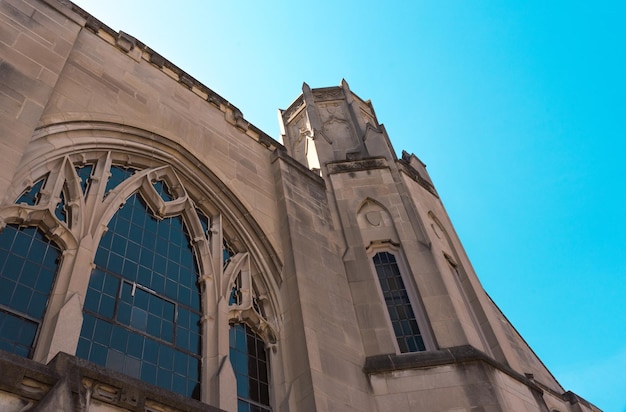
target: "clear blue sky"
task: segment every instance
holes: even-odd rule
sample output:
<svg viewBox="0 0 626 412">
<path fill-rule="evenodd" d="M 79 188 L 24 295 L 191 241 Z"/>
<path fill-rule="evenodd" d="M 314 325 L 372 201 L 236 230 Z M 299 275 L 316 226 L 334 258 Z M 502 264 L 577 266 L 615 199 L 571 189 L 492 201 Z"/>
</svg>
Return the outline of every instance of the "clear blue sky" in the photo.
<svg viewBox="0 0 626 412">
<path fill-rule="evenodd" d="M 303 81 L 315 88 L 338 85 L 343 77 L 360 97 L 372 100 L 380 122 L 384 123 L 398 153 L 403 149 L 416 154 L 427 166 L 483 286 L 562 384 L 607 411 L 626 411 L 626 170 L 626 2 L 550 1 L 317 1 L 313 2 L 77 0 L 78 4 L 112 28 L 133 35 L 241 109 L 246 119 L 278 140 L 277 108 L 285 108 L 300 94 Z"/>
</svg>

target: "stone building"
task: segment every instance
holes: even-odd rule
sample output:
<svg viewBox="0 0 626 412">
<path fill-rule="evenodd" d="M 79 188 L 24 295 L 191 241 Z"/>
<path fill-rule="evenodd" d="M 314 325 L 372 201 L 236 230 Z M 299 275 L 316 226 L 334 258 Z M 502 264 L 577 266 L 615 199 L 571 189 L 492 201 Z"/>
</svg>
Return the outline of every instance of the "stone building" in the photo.
<svg viewBox="0 0 626 412">
<path fill-rule="evenodd" d="M 161 411 L 393 411 L 599 411 L 594 405 L 563 389 L 482 289 L 423 164 L 413 153 L 397 156 L 369 101 L 362 100 L 343 81 L 340 86 L 312 89 L 305 84 L 295 101 L 282 112 L 282 145 L 248 122 L 236 107 L 132 36 L 116 32 L 66 0 L 0 0 L 0 162 L 0 410 Z"/>
</svg>

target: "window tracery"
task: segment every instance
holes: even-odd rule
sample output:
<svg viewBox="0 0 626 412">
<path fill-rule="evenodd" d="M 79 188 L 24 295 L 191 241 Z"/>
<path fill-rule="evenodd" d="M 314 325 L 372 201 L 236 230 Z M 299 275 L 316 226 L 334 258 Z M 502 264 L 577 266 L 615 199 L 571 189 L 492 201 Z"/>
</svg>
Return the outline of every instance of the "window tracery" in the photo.
<svg viewBox="0 0 626 412">
<path fill-rule="evenodd" d="M 215 339 L 214 319 L 218 319 L 216 297 L 223 296 L 223 289 L 229 290 L 230 275 L 223 275 L 235 255 L 245 255 L 247 285 L 251 284 L 250 257 L 247 252 L 237 252 L 223 234 L 221 209 L 213 205 L 194 188 L 197 203 L 192 200 L 173 168 L 149 158 L 117 152 L 95 150 L 91 152 L 70 154 L 30 167 L 15 188 L 17 201 L 0 209 L 0 243 L 4 226 L 39 231 L 41 238 L 58 245 L 59 256 L 54 266 L 64 279 L 54 307 L 56 311 L 63 305 L 64 290 L 84 290 L 83 323 L 76 333 L 77 355 L 87 358 L 93 355 L 102 365 L 178 392 L 210 402 L 214 395 L 207 392 L 208 378 L 219 372 L 221 366 L 210 359 L 216 359 L 215 346 L 205 341 Z M 253 296 L 240 301 L 234 311 L 244 315 L 236 316 L 230 312 L 221 327 L 226 334 L 232 325 L 246 325 L 266 346 L 276 342 L 275 317 L 268 321 L 262 305 L 268 298 L 249 289 Z M 136 237 L 142 228 L 126 210 L 136 210 L 139 204 L 143 209 L 144 225 L 152 229 L 153 238 L 167 240 L 154 243 L 152 266 L 166 271 L 164 285 L 152 272 L 149 282 L 143 246 L 154 240 L 150 236 Z M 45 352 L 55 340 L 53 319 L 47 317 L 39 323 L 48 326 L 45 345 L 29 347 L 30 354 L 39 349 L 39 359 L 48 359 L 55 354 Z M 173 270 L 167 252 L 186 260 L 185 270 L 192 268 L 193 281 L 181 281 L 182 270 Z M 77 259 L 92 260 L 91 275 L 78 272 Z M 183 234 L 176 235 L 170 226 L 167 230 L 159 227 L 165 221 L 176 221 Z M 184 258 L 183 248 L 172 236 L 187 242 L 190 252 Z M 162 359 L 172 359 L 160 364 L 161 350 L 165 351 Z M 181 361 L 181 353 L 188 357 L 186 362 Z M 61 255 L 69 257 L 61 265 Z M 72 341 L 65 336 L 58 341 Z M 245 245 L 238 240 L 237 249 Z M 169 237 L 159 236 L 167 231 Z"/>
<path fill-rule="evenodd" d="M 224 243 L 224 256 L 226 268 L 224 275 L 228 276 L 230 288 L 228 297 L 230 330 L 229 335 L 229 356 L 237 384 L 237 407 L 240 412 L 253 411 L 270 411 L 269 372 L 269 362 L 267 350 L 272 347 L 276 340 L 275 330 L 271 326 L 267 319 L 250 274 L 248 253 L 238 253 L 231 256 L 232 250 L 225 250 L 228 244 Z"/>
<path fill-rule="evenodd" d="M 393 333 L 395 350 L 401 353 L 424 351 L 435 347 L 432 337 L 429 333 L 427 319 L 419 298 L 419 292 L 410 271 L 409 267 L 402 254 L 402 248 L 399 235 L 389 211 L 380 202 L 367 197 L 358 208 L 356 219 L 360 229 L 366 251 L 369 258 L 378 291 L 386 310 L 389 329 Z"/>
</svg>

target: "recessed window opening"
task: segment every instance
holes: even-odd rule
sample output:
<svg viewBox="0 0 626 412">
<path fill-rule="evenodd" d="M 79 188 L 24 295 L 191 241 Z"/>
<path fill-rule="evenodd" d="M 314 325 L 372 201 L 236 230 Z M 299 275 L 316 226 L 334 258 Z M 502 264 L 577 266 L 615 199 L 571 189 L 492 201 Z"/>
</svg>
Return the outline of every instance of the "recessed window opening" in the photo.
<svg viewBox="0 0 626 412">
<path fill-rule="evenodd" d="M 373 257 L 373 261 L 379 282 L 400 352 L 404 353 L 422 351 L 426 350 L 424 340 L 419 328 L 417 320 L 395 256 L 391 253 L 385 251 L 376 253 Z"/>
</svg>

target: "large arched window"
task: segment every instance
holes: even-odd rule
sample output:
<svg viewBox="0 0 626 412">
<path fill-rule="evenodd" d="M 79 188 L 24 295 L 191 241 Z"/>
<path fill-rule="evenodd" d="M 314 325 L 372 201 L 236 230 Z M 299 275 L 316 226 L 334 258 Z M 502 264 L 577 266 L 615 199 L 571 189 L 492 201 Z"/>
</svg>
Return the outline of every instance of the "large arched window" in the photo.
<svg viewBox="0 0 626 412">
<path fill-rule="evenodd" d="M 37 227 L 21 227 L 14 225 L 7 225 L 0 234 L 0 349 L 8 351 L 26 357 L 32 357 L 34 348 L 56 275 L 60 251 L 57 246 L 44 236 Z M 40 185 L 35 189 L 39 190 Z"/>
<path fill-rule="evenodd" d="M 201 309 L 196 264 L 191 243 L 181 216 L 159 219 L 155 218 L 139 194 L 134 193 L 112 218 L 98 248 L 84 307 L 85 315 L 77 355 L 99 364 L 175 392 L 198 399 L 200 395 L 201 341 Z M 157 182 L 154 188 L 169 202 L 172 198 L 163 182 Z"/>
<path fill-rule="evenodd" d="M 231 410 L 235 408 L 234 397 L 219 396 L 223 390 L 235 389 L 234 378 L 223 362 L 229 353 L 228 345 L 222 345 L 232 325 L 246 323 L 265 344 L 275 342 L 276 312 L 274 294 L 280 277 L 275 252 L 267 253 L 269 246 L 258 239 L 266 239 L 251 218 L 239 219 L 245 208 L 214 176 L 188 153 L 182 159 L 167 151 L 159 152 L 150 133 L 149 146 L 125 144 L 119 151 L 104 149 L 90 138 L 74 137 L 73 144 L 81 147 L 80 153 L 73 147 L 51 152 L 47 143 L 29 154 L 5 196 L 18 201 L 0 206 L 0 348 L 47 363 L 61 350 L 174 392 Z M 247 289 L 252 275 L 256 277 L 259 286 L 254 310 L 250 294 L 243 293 L 244 301 L 229 308 L 228 302 L 235 266 Z M 272 314 L 271 323 L 259 314 L 257 296 L 262 296 L 266 309 Z M 120 142 L 117 134 L 110 142 L 112 148 Z"/>
</svg>

